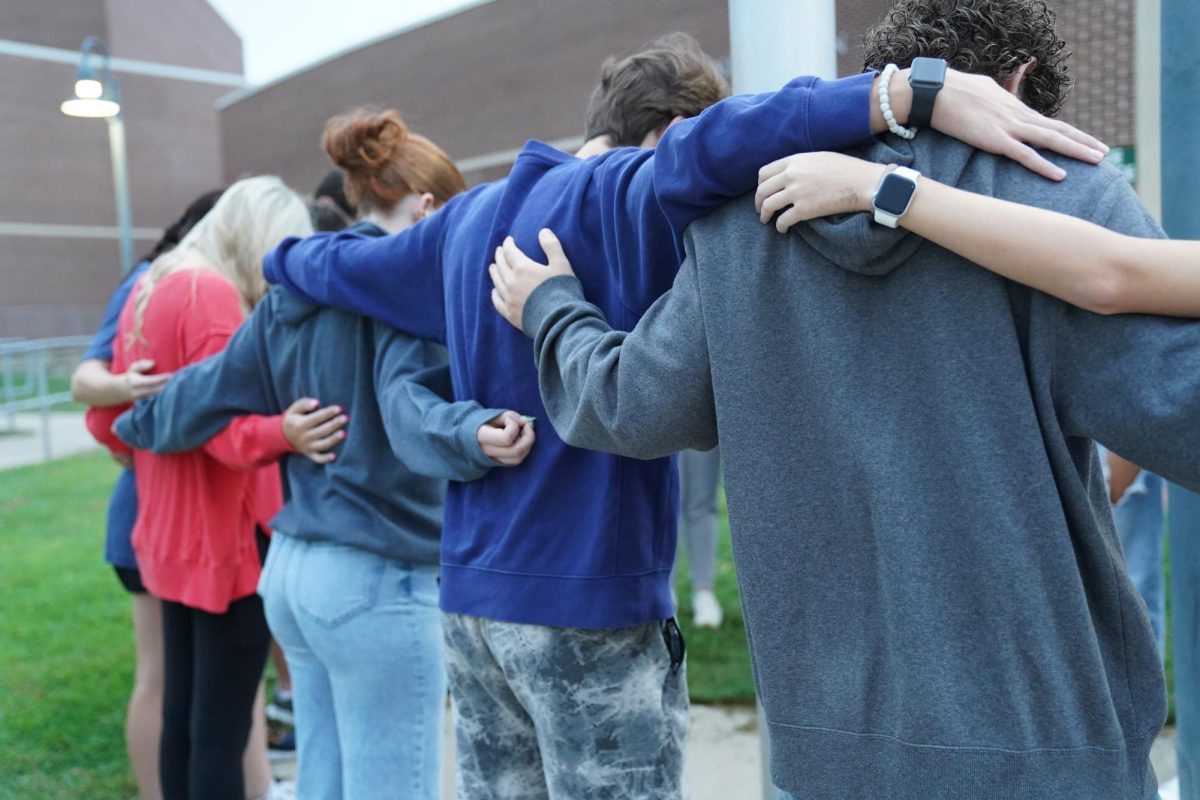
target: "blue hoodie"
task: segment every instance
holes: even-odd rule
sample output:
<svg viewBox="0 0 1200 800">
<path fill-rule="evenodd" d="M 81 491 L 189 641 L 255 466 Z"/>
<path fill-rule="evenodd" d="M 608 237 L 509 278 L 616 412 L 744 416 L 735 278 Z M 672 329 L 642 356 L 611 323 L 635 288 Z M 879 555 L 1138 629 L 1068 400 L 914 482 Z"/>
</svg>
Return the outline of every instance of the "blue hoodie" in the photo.
<svg viewBox="0 0 1200 800">
<path fill-rule="evenodd" d="M 527 252 L 538 252 L 537 231 L 548 226 L 560 236 L 588 296 L 617 328 L 629 329 L 672 283 L 683 257 L 682 231 L 694 219 L 755 187 L 761 165 L 799 151 L 839 149 L 870 138 L 870 73 L 832 83 L 801 77 L 774 94 L 732 97 L 668 129 L 656 149 L 620 148 L 584 161 L 536 141 L 526 144 L 507 180 L 481 186 L 452 200 L 440 213 L 397 235 L 373 241 L 339 234 L 287 240 L 265 260 L 265 276 L 308 299 L 370 316 L 420 337 L 447 343 L 455 397 L 545 417 L 528 341 L 493 310 L 487 268 L 495 248 L 510 233 Z M 588 628 L 625 627 L 665 618 L 674 614 L 669 582 L 676 546 L 677 484 L 671 459 L 640 461 L 569 447 L 544 423 L 530 457 L 519 468 L 494 471 L 480 481 L 450 486 L 442 547 L 442 608 L 447 611 L 519 623 Z"/>
<path fill-rule="evenodd" d="M 414 564 L 437 564 L 445 480 L 473 480 L 498 464 L 483 454 L 475 436 L 478 427 L 502 411 L 485 409 L 473 402 L 446 403 L 438 393 L 450 391 L 444 348 L 434 343 L 424 342 L 360 316 L 316 306 L 278 288 L 271 290 L 219 354 L 177 372 L 158 396 L 141 402 L 117 420 L 116 431 L 130 445 L 159 453 L 185 451 L 198 447 L 242 414 L 278 414 L 302 396 L 318 397 L 323 404 L 341 404 L 350 419 L 335 461 L 323 466 L 297 454 L 285 458 L 287 502 L 271 524 L 278 533 L 306 540 L 341 544 Z M 348 229 L 347 237 L 382 236 L 383 230 L 367 222 Z"/>
</svg>

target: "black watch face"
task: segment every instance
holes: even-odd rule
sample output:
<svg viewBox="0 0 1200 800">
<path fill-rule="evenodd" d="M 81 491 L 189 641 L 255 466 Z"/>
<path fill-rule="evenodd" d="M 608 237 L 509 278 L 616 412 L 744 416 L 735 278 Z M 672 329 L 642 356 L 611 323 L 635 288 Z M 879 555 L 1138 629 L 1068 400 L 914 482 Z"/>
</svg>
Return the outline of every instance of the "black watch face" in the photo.
<svg viewBox="0 0 1200 800">
<path fill-rule="evenodd" d="M 911 85 L 934 86 L 940 87 L 944 84 L 946 69 L 946 62 L 941 59 L 920 57 L 913 60 L 909 79 Z"/>
<path fill-rule="evenodd" d="M 875 206 L 886 213 L 896 216 L 902 215 L 907 209 L 916 188 L 915 182 L 890 172 L 885 178 L 881 184 L 875 196 Z"/>
</svg>

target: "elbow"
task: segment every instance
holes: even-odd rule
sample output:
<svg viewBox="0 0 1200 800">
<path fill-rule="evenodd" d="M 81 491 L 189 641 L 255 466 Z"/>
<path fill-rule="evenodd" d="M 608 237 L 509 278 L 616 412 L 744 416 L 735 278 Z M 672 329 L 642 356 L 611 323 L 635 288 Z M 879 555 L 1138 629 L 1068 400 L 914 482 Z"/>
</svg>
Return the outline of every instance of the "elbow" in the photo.
<svg viewBox="0 0 1200 800">
<path fill-rule="evenodd" d="M 80 372 L 80 368 L 76 368 L 71 377 L 69 387 L 70 392 L 74 401 L 88 406 L 83 396 L 85 390 Z"/>
<path fill-rule="evenodd" d="M 1114 315 L 1128 312 L 1129 286 L 1128 276 L 1118 268 L 1103 271 L 1099 274 L 1091 276 L 1078 287 L 1077 296 L 1072 300 L 1076 305 L 1088 311 L 1101 315 Z"/>
</svg>

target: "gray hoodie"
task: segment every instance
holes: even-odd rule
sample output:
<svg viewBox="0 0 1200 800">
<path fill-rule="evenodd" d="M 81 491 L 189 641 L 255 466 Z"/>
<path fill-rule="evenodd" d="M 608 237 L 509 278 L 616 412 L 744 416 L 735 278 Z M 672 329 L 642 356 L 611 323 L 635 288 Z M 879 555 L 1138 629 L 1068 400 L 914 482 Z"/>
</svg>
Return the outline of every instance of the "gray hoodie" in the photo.
<svg viewBox="0 0 1200 800">
<path fill-rule="evenodd" d="M 771 727 L 774 781 L 803 800 L 949 800 L 1154 798 L 1156 783 L 1147 753 L 1166 715 L 1163 676 L 1143 604 L 1125 572 L 1092 439 L 1177 482 L 1200 487 L 1200 323 L 1132 315 L 1099 317 L 989 273 L 913 235 L 876 226 L 863 214 L 817 221 L 784 237 L 759 223 L 748 196 L 693 224 L 685 235 L 688 257 L 675 283 L 630 334 L 612 331 L 572 278 L 554 278 L 531 295 L 524 327 L 534 337 L 543 397 L 555 429 L 569 444 L 650 459 L 683 448 L 712 448 L 720 434 L 736 560 L 756 683 Z M 1062 162 L 1072 174 L 1063 184 L 1049 183 L 1014 165 L 925 131 L 911 144 L 890 138 L 859 154 L 880 162 L 910 164 L 943 182 L 1080 216 L 1130 234 L 1158 237 L 1161 233 L 1116 170 Z"/>
<path fill-rule="evenodd" d="M 306 396 L 343 406 L 349 418 L 346 438 L 336 449 L 337 460 L 323 466 L 295 454 L 285 460 L 285 505 L 271 523 L 279 534 L 345 545 L 414 564 L 438 565 L 445 480 L 473 481 L 498 464 L 483 453 L 476 439 L 477 428 L 502 411 L 483 408 L 474 402 L 445 402 L 450 392 L 449 370 L 442 345 L 416 339 L 365 317 L 311 304 L 278 287 L 271 290 L 230 340 L 224 351 L 176 373 L 158 396 L 141 402 L 117 420 L 116 431 L 130 445 L 160 453 L 186 451 L 200 446 L 240 414 L 279 414 L 295 400 Z M 349 230 L 368 236 L 383 235 L 381 228 L 364 223 Z"/>
</svg>

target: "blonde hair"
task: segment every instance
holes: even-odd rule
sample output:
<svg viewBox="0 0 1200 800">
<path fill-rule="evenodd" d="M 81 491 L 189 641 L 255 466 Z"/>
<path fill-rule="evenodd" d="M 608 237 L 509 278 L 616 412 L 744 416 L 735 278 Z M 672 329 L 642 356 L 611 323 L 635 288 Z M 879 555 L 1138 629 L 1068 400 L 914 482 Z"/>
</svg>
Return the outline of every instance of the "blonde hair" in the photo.
<svg viewBox="0 0 1200 800">
<path fill-rule="evenodd" d="M 262 260 L 281 240 L 289 236 L 307 236 L 313 232 L 310 215 L 303 201 L 276 176 L 259 176 L 238 181 L 228 188 L 209 212 L 182 240 L 175 249 L 156 258 L 141 285 L 134 305 L 135 321 L 132 339 L 141 339 L 145 311 L 156 284 L 172 273 L 195 267 L 188 263 L 197 255 L 213 269 L 233 283 L 240 295 L 247 312 L 254 307 L 267 290 L 262 271 Z"/>
</svg>

